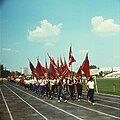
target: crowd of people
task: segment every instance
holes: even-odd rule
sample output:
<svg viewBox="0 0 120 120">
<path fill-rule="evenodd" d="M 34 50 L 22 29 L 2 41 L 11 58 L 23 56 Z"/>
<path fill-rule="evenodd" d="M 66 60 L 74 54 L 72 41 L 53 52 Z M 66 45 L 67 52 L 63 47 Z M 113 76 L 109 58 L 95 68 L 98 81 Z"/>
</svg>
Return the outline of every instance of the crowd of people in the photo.
<svg viewBox="0 0 120 120">
<path fill-rule="evenodd" d="M 75 76 L 77 77 L 69 76 L 65 78 L 62 76 L 58 77 L 60 78 L 56 78 L 52 77 L 51 79 L 49 78 L 41 77 L 39 80 L 37 77 L 37 81 L 31 82 L 25 82 L 25 81 L 23 78 L 20 82 L 20 85 L 24 85 L 26 90 L 30 90 L 35 93 L 41 96 L 41 97 L 45 97 L 49 99 L 51 99 L 55 96 L 58 97 L 58 102 L 61 102 L 61 99 L 63 99 L 65 103 L 67 102 L 68 98 L 73 101 L 73 100 L 77 99 L 79 102 L 82 98 L 83 86 L 83 81 L 81 76 Z M 87 96 L 88 102 L 92 103 L 94 106 L 94 88 L 95 84 L 93 79 L 92 77 L 88 77 L 86 81 L 86 84 L 85 91 L 87 91 Z M 69 96 L 67 99 L 67 95 Z M 29 81 L 28 79 L 27 81 Z"/>
</svg>

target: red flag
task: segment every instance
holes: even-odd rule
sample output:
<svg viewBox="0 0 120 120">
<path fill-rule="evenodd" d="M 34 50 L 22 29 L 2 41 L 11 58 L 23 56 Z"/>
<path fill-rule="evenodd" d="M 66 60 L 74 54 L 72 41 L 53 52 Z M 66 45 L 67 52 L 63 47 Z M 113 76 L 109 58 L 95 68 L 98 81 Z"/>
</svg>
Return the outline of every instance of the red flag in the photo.
<svg viewBox="0 0 120 120">
<path fill-rule="evenodd" d="M 82 73 L 82 66 L 80 66 L 80 68 L 78 70 L 76 74 L 76 76 L 80 76 Z"/>
<path fill-rule="evenodd" d="M 38 74 L 35 68 L 29 59 L 29 65 L 32 72 L 33 76 L 37 77 L 38 75 Z"/>
<path fill-rule="evenodd" d="M 70 46 L 69 57 L 69 68 L 71 66 L 73 62 L 77 62 L 76 61 L 72 54 L 72 46 Z"/>
<path fill-rule="evenodd" d="M 53 64 L 53 66 L 57 68 L 57 66 L 53 58 L 52 59 L 48 53 L 48 56 L 50 60 L 51 64 Z"/>
<path fill-rule="evenodd" d="M 69 63 L 69 68 L 71 66 L 73 62 L 77 62 L 76 61 L 72 55 Z"/>
<path fill-rule="evenodd" d="M 39 61 L 40 60 L 36 60 L 39 62 L 37 62 L 36 71 L 38 72 L 39 76 L 44 76 L 44 71 L 42 66 Z"/>
<path fill-rule="evenodd" d="M 51 74 L 55 76 L 53 77 L 55 77 L 59 76 L 57 64 L 56 66 L 54 59 L 49 56 L 49 53 L 48 55 L 50 59 L 50 69 L 52 70 L 49 70 L 53 73 Z"/>
<path fill-rule="evenodd" d="M 63 73 L 63 67 L 64 65 L 60 56 L 60 64 L 61 64 L 58 69 L 59 76 L 60 75 Z"/>
<path fill-rule="evenodd" d="M 65 58 L 64 57 L 64 62 L 63 71 L 62 76 L 63 74 L 66 78 L 70 73 L 70 72 L 67 65 Z"/>
<path fill-rule="evenodd" d="M 52 63 L 50 61 L 50 75 L 54 76 L 55 77 L 56 76 L 56 72 L 54 67 Z"/>
<path fill-rule="evenodd" d="M 90 70 L 89 63 L 88 54 L 87 52 L 86 57 L 82 65 L 82 69 L 84 73 L 85 73 L 87 77 L 90 76 Z"/>
</svg>

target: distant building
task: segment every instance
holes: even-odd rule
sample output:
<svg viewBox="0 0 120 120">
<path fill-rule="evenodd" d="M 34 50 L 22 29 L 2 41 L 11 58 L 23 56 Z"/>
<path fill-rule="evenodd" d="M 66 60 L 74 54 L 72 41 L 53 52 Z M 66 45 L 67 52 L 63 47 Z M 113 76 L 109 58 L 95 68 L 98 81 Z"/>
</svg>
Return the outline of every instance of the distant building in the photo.
<svg viewBox="0 0 120 120">
<path fill-rule="evenodd" d="M 120 72 L 120 67 L 113 67 L 113 71 L 116 72 Z"/>
<path fill-rule="evenodd" d="M 109 73 L 113 71 L 112 67 L 102 67 L 104 68 L 99 68 L 99 72 L 103 71 L 101 72 L 105 73 Z"/>
<path fill-rule="evenodd" d="M 120 67 L 102 67 L 104 68 L 99 68 L 99 73 L 102 72 L 102 76 L 104 76 L 111 73 L 116 72 L 120 72 Z"/>
<path fill-rule="evenodd" d="M 120 67 L 104 67 L 100 68 L 90 69 L 90 73 L 91 75 L 100 76 L 98 75 L 104 76 L 111 73 L 116 72 L 120 72 Z M 78 68 L 77 70 L 74 72 L 77 72 Z M 84 74 L 83 70 L 82 73 L 83 74 Z M 101 74 L 100 75 L 100 73 L 101 73 Z"/>
<path fill-rule="evenodd" d="M 113 72 L 109 74 L 108 74 L 103 78 L 120 78 L 120 72 L 119 71 L 117 72 Z"/>
<path fill-rule="evenodd" d="M 103 71 L 104 72 L 108 72 L 109 73 L 114 71 L 115 72 L 119 72 L 120 71 L 120 67 L 102 67 L 104 68 L 99 68 L 99 72 Z"/>
<path fill-rule="evenodd" d="M 90 74 L 93 75 L 98 76 L 99 74 L 99 69 L 97 68 L 95 69 L 90 69 Z"/>
</svg>

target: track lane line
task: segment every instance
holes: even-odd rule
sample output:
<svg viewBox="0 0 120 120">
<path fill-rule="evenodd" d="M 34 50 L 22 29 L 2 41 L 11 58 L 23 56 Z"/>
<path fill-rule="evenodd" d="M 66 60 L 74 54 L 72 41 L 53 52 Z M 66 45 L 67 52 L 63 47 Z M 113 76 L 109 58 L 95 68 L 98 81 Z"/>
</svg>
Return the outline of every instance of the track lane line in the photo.
<svg viewBox="0 0 120 120">
<path fill-rule="evenodd" d="M 96 93 L 96 95 L 107 96 L 112 97 L 110 96 L 115 97 L 116 97 L 120 99 L 120 96 L 119 95 L 115 95 L 102 93 Z"/>
<path fill-rule="evenodd" d="M 1 89 L 0 90 L 1 94 L 4 101 L 6 107 L 9 114 L 10 120 L 13 120 L 13 118 L 9 108 L 6 101 L 3 93 Z"/>
<path fill-rule="evenodd" d="M 100 99 L 100 98 L 112 99 L 108 101 L 112 103 L 116 103 L 116 101 L 120 101 L 120 96 L 116 98 L 113 98 L 114 97 L 114 95 L 111 95 L 111 96 L 105 96 L 106 94 L 105 95 L 102 95 L 100 93 L 96 93 L 94 95 L 98 99 Z M 83 95 L 86 95 L 87 93 L 83 92 Z M 116 100 L 115 102 L 113 100 Z M 118 103 L 119 105 L 120 103 Z"/>
<path fill-rule="evenodd" d="M 120 119 L 120 117 L 114 116 L 110 114 L 104 113 L 100 111 L 99 111 L 89 108 L 82 106 L 71 102 L 67 102 L 69 103 L 76 106 L 81 107 L 88 110 L 99 113 L 100 114 L 102 114 L 113 118 Z"/>
<path fill-rule="evenodd" d="M 112 109 L 119 110 L 120 110 L 120 108 L 114 107 L 111 106 L 98 103 L 95 102 L 96 105 L 107 107 Z M 88 102 L 87 100 L 83 100 L 81 101 Z"/>
<path fill-rule="evenodd" d="M 98 98 L 104 98 L 112 100 L 120 101 L 120 98 L 111 98 L 114 96 L 110 97 L 112 96 L 106 97 L 108 96 L 104 96 L 94 95 Z"/>
<path fill-rule="evenodd" d="M 74 115 L 73 114 L 66 111 L 62 109 L 51 104 L 47 102 L 45 102 L 45 101 L 38 98 L 34 96 L 33 95 L 26 92 L 14 86 L 9 84 L 10 86 L 15 88 L 16 89 L 17 89 L 22 92 L 29 95 L 29 96 L 33 96 L 31 97 L 35 98 L 40 101 L 48 105 L 61 111 L 79 120 L 85 120 Z M 4 85 L 7 87 L 8 89 L 8 86 Z M 10 89 L 11 88 L 9 88 L 9 89 Z M 14 91 L 13 90 L 13 92 L 14 92 Z"/>
<path fill-rule="evenodd" d="M 48 118 L 47 118 L 37 110 L 31 105 L 22 98 L 12 90 L 8 87 L 5 85 L 9 90 L 21 100 L 25 103 L 36 112 L 46 120 L 48 120 Z"/>
<path fill-rule="evenodd" d="M 102 114 L 113 118 L 120 119 L 120 117 L 115 116 L 105 113 L 104 113 L 100 111 L 99 111 L 89 108 L 83 106 L 75 103 L 73 103 L 69 101 L 68 102 L 68 103 L 73 105 L 76 106 L 81 107 L 88 110 L 99 113 L 100 114 Z M 88 101 L 84 100 L 82 101 L 86 102 Z M 53 97 L 56 99 L 58 98 Z M 118 109 L 120 110 L 119 107 Z"/>
<path fill-rule="evenodd" d="M 95 99 L 97 100 L 107 102 L 120 105 L 120 103 L 119 103 L 112 101 L 105 100 L 97 98 Z"/>
<path fill-rule="evenodd" d="M 71 104 L 79 107 L 81 107 L 85 109 L 107 116 L 117 119 L 120 119 L 120 117 L 115 116 L 110 114 L 105 113 L 100 111 L 99 111 L 80 105 L 68 101 L 68 103 L 72 104 Z M 50 104 L 46 102 L 44 100 L 42 100 L 14 86 L 9 84 L 10 86 L 14 87 L 15 89 L 18 89 L 19 91 L 22 91 L 23 93 L 25 93 L 55 108 L 58 109 L 58 108 L 56 108 L 57 107 L 51 104 Z M 61 109 L 59 108 L 59 109 Z M 65 112 L 66 112 L 66 111 Z"/>
</svg>

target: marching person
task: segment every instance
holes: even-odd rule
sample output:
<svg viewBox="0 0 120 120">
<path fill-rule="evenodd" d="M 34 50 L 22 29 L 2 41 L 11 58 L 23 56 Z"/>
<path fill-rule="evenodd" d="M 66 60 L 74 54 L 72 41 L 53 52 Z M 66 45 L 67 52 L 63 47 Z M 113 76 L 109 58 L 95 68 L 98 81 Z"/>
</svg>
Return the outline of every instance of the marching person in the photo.
<svg viewBox="0 0 120 120">
<path fill-rule="evenodd" d="M 67 102 L 67 101 L 64 91 L 64 86 L 66 83 L 65 82 L 65 78 L 63 81 L 63 76 L 61 76 L 58 80 L 57 78 L 58 91 L 58 102 L 60 102 L 60 96 L 62 92 L 62 96 L 65 103 Z"/>
<path fill-rule="evenodd" d="M 74 88 L 74 82 L 73 77 L 69 77 L 68 82 L 67 80 L 67 84 L 69 87 L 69 91 L 71 100 L 73 100 Z"/>
<path fill-rule="evenodd" d="M 82 83 L 83 85 L 82 81 L 82 77 L 78 76 L 80 77 L 77 77 L 76 83 L 78 96 L 78 100 L 79 102 L 82 97 L 82 87 L 83 89 Z"/>
<path fill-rule="evenodd" d="M 86 86 L 84 91 L 86 92 L 87 90 L 87 100 L 89 100 L 89 88 L 87 86 L 88 81 L 89 83 L 90 77 L 87 77 L 87 79 L 85 81 Z"/>
<path fill-rule="evenodd" d="M 34 93 L 36 88 L 36 82 L 34 80 L 32 92 Z"/>
<path fill-rule="evenodd" d="M 56 80 L 57 79 L 53 78 L 50 80 L 51 88 L 52 86 L 51 90 L 52 96 L 54 96 L 55 90 L 55 84 Z"/>
<path fill-rule="evenodd" d="M 43 75 L 41 80 L 40 78 L 40 84 L 39 88 L 40 92 L 39 94 L 43 97 L 44 97 L 44 93 L 45 81 L 44 77 Z"/>
<path fill-rule="evenodd" d="M 51 88 L 50 81 L 47 77 L 45 80 L 45 89 L 44 89 L 46 93 L 47 98 L 52 99 L 51 96 Z"/>
<path fill-rule="evenodd" d="M 87 84 L 87 88 L 89 89 L 89 97 L 90 97 L 88 101 L 89 102 L 93 104 L 91 105 L 95 105 L 94 100 L 94 90 L 95 84 L 92 77 L 91 76 Z"/>
</svg>

